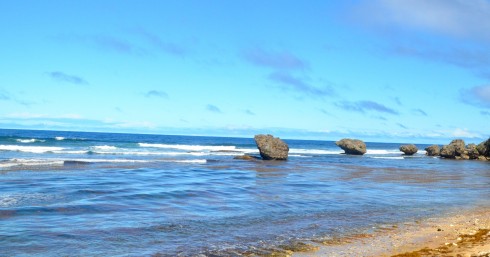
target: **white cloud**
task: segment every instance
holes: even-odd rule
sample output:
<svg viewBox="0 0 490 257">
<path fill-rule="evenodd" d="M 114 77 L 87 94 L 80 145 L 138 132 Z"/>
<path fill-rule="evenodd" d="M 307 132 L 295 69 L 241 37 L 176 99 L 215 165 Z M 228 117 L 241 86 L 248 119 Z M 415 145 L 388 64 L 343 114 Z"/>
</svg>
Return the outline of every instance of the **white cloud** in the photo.
<svg viewBox="0 0 490 257">
<path fill-rule="evenodd" d="M 360 15 L 362 19 L 367 21 L 374 25 L 386 27 L 398 27 L 416 29 L 421 29 L 426 31 L 438 33 L 442 35 L 457 37 L 462 37 L 480 40 L 490 41 L 490 23 L 487 21 L 490 16 L 490 2 L 486 0 L 399 0 L 395 1 L 389 0 L 369 0 L 362 3 L 356 11 L 356 14 Z"/>
<path fill-rule="evenodd" d="M 467 130 L 469 129 L 463 128 L 465 129 L 457 128 L 452 132 L 452 136 L 456 137 L 471 138 L 482 138 L 484 137 L 480 134 L 473 132 Z"/>
</svg>

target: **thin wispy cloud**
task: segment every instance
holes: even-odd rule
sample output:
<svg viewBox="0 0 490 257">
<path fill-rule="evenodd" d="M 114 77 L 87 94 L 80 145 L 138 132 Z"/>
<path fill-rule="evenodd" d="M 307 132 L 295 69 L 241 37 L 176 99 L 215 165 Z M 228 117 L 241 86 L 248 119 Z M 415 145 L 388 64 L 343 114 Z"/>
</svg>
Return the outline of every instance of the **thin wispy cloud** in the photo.
<svg viewBox="0 0 490 257">
<path fill-rule="evenodd" d="M 467 104 L 485 108 L 490 108 L 490 85 L 484 85 L 482 86 L 476 86 L 469 89 L 464 89 L 460 91 L 460 98 L 462 102 Z"/>
<path fill-rule="evenodd" d="M 157 90 L 151 90 L 149 91 L 144 94 L 146 96 L 144 97 L 151 98 L 151 97 L 166 98 L 164 99 L 168 98 L 168 94 L 166 92 Z"/>
<path fill-rule="evenodd" d="M 412 113 L 417 114 L 415 115 L 428 116 L 426 112 L 423 110 L 419 108 L 415 109 L 412 109 Z"/>
<path fill-rule="evenodd" d="M 245 114 L 254 116 L 256 114 L 254 112 L 248 109 L 244 110 L 244 112 Z"/>
<path fill-rule="evenodd" d="M 249 62 L 255 65 L 260 66 L 276 69 L 283 70 L 303 70 L 308 68 L 308 64 L 300 58 L 291 53 L 286 51 L 280 52 L 275 52 L 267 51 L 261 48 L 253 48 L 255 49 L 250 49 L 243 52 L 243 57 Z"/>
<path fill-rule="evenodd" d="M 84 35 L 70 34 L 61 34 L 54 37 L 57 40 L 64 43 L 79 44 L 103 51 L 117 53 L 121 54 L 138 55 L 144 55 L 147 51 L 142 48 L 129 40 L 128 39 L 124 39 L 119 36 L 110 35 L 106 34 Z"/>
<path fill-rule="evenodd" d="M 135 30 L 134 29 L 134 33 L 144 38 L 149 44 L 166 53 L 178 56 L 184 56 L 188 54 L 188 50 L 183 46 L 179 44 L 167 41 L 164 41 L 162 38 L 155 34 L 151 33 L 148 31 L 140 28 Z"/>
<path fill-rule="evenodd" d="M 398 126 L 404 129 L 408 129 L 409 128 L 404 125 L 400 123 L 396 123 Z"/>
<path fill-rule="evenodd" d="M 11 98 L 8 93 L 0 91 L 0 100 L 4 101 L 9 100 L 11 100 Z"/>
<path fill-rule="evenodd" d="M 484 0 L 474 0 L 470 1 L 460 0 L 400 0 L 396 1 L 384 0 L 363 0 L 352 9 L 350 15 L 352 21 L 356 22 L 364 28 L 384 36 L 389 46 L 383 46 L 388 53 L 417 58 L 448 64 L 468 69 L 480 77 L 490 78 L 490 23 L 486 22 L 490 16 L 490 1 Z"/>
<path fill-rule="evenodd" d="M 312 97 L 319 97 L 332 96 L 337 95 L 335 91 L 332 87 L 328 86 L 321 88 L 315 87 L 306 82 L 305 80 L 294 76 L 287 72 L 276 72 L 269 74 L 268 79 L 277 83 L 285 90 L 293 90 Z"/>
<path fill-rule="evenodd" d="M 131 53 L 135 52 L 136 47 L 132 44 L 124 40 L 114 37 L 107 35 L 95 35 L 97 36 L 92 36 L 91 39 L 97 46 L 106 50 L 111 50 L 122 53 Z"/>
<path fill-rule="evenodd" d="M 372 111 L 391 114 L 394 115 L 400 115 L 397 111 L 379 103 L 372 101 L 358 101 L 354 102 L 348 101 L 342 101 L 335 104 L 338 107 L 347 111 L 350 111 L 364 113 L 367 111 Z"/>
<path fill-rule="evenodd" d="M 421 44 L 416 46 L 396 45 L 388 51 L 394 54 L 431 60 L 437 62 L 446 63 L 464 68 L 475 70 L 476 74 L 482 76 L 486 76 L 490 67 L 490 54 L 487 47 L 472 48 L 454 47 L 434 46 Z"/>
<path fill-rule="evenodd" d="M 479 40 L 490 41 L 490 23 L 486 22 L 490 16 L 490 2 L 485 0 L 474 0 L 470 1 L 462 0 L 400 0 L 396 1 L 384 0 L 363 0 L 353 11 L 353 16 L 370 25 L 382 29 L 390 29 L 421 30 L 446 36 L 472 39 Z"/>
<path fill-rule="evenodd" d="M 206 110 L 210 112 L 217 113 L 222 113 L 221 109 L 214 105 L 210 104 L 209 103 L 206 107 Z"/>
<path fill-rule="evenodd" d="M 486 116 L 490 116 L 490 111 L 481 111 L 480 114 Z"/>
<path fill-rule="evenodd" d="M 85 85 L 89 84 L 84 78 L 74 75 L 67 74 L 59 71 L 55 71 L 53 72 L 48 72 L 47 74 L 53 79 L 57 81 L 63 82 L 80 85 Z"/>
</svg>

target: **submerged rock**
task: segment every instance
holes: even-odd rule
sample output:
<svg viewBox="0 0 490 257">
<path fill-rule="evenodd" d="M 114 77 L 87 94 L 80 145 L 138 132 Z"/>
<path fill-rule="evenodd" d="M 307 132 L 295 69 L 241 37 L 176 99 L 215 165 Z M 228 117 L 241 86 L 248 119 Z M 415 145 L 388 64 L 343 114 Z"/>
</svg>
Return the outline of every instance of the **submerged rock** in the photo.
<svg viewBox="0 0 490 257">
<path fill-rule="evenodd" d="M 362 155 L 366 153 L 366 145 L 363 141 L 356 139 L 343 139 L 341 140 L 336 142 L 337 147 L 338 146 L 345 151 L 345 154 L 358 155 Z"/>
<path fill-rule="evenodd" d="M 271 135 L 264 135 L 256 135 L 254 138 L 260 153 L 261 157 L 265 160 L 286 160 L 288 157 L 289 147 L 285 142 L 278 138 L 276 138 Z"/>
<path fill-rule="evenodd" d="M 253 156 L 247 155 L 238 155 L 240 156 L 236 156 L 232 159 L 245 160 L 255 160 L 258 158 Z"/>
<path fill-rule="evenodd" d="M 412 155 L 416 153 L 417 153 L 418 149 L 414 144 L 411 144 L 407 145 L 401 145 L 399 149 L 401 151 L 406 155 Z"/>
<path fill-rule="evenodd" d="M 430 146 L 425 148 L 426 154 L 428 156 L 439 156 L 440 152 L 440 149 L 438 145 L 432 145 Z"/>
</svg>

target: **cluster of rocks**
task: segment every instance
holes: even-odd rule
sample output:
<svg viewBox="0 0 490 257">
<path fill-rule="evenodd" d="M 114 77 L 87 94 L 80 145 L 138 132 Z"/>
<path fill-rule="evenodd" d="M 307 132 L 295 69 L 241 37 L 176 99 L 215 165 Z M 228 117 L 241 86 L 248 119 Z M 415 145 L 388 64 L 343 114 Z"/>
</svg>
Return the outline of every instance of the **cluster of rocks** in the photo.
<svg viewBox="0 0 490 257">
<path fill-rule="evenodd" d="M 490 160 L 490 137 L 488 140 L 484 141 L 477 145 L 471 144 L 466 145 L 462 139 L 456 139 L 451 141 L 450 144 L 442 146 L 440 149 L 438 145 L 431 145 L 425 149 L 428 156 L 439 156 L 443 158 L 451 159 L 474 160 L 476 159 L 481 160 Z"/>
<path fill-rule="evenodd" d="M 448 145 L 442 146 L 442 149 L 437 145 L 432 145 L 426 148 L 426 155 L 431 156 L 439 156 L 443 158 L 454 159 L 462 159 L 466 160 L 471 159 L 490 160 L 490 137 L 489 139 L 477 145 L 473 144 L 465 145 L 465 142 L 461 139 L 454 140 Z M 271 135 L 258 134 L 254 138 L 262 160 L 287 160 L 289 151 L 288 145 L 282 140 Z M 337 146 L 344 150 L 345 154 L 354 155 L 362 155 L 367 152 L 366 145 L 362 140 L 345 138 L 336 142 Z M 412 155 L 418 152 L 418 148 L 413 144 L 408 144 L 406 145 L 401 145 L 399 149 L 402 152 L 406 155 Z M 260 158 L 248 155 L 234 157 L 237 159 L 250 160 L 258 159 Z"/>
</svg>

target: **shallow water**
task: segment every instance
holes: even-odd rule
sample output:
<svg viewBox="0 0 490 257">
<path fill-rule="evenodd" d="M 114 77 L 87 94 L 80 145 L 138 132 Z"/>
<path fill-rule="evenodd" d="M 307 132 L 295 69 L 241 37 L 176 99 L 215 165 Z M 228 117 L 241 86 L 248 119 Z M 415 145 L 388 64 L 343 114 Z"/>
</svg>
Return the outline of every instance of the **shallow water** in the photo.
<svg viewBox="0 0 490 257">
<path fill-rule="evenodd" d="M 245 153 L 257 154 L 253 139 L 61 132 L 0 130 L 0 255 L 85 256 L 105 255 L 120 256 L 160 255 L 167 256 L 194 256 L 200 254 L 223 256 L 236 255 L 247 250 L 267 248 L 297 240 L 321 240 L 354 233 L 369 231 L 373 227 L 416 219 L 456 209 L 489 206 L 490 186 L 490 162 L 443 160 L 418 154 L 412 157 L 404 157 L 397 150 L 399 144 L 368 143 L 369 153 L 363 156 L 343 156 L 333 142 L 286 140 L 291 148 L 289 160 L 284 162 L 234 160 L 233 156 Z"/>
</svg>

